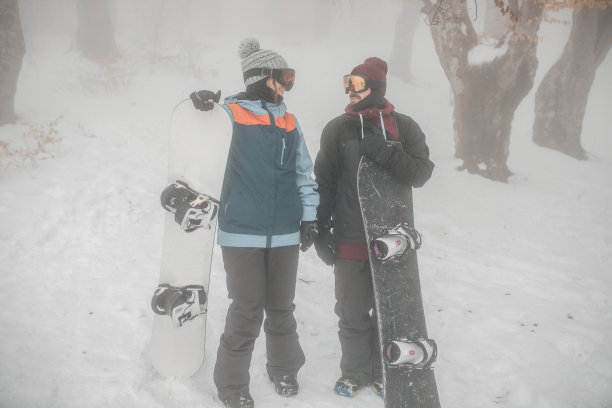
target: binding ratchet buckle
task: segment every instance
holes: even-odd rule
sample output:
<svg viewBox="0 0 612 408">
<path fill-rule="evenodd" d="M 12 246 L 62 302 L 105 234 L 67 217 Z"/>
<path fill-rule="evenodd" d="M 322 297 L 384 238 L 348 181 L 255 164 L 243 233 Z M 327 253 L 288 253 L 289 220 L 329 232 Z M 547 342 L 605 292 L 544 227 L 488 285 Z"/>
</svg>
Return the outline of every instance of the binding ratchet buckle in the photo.
<svg viewBox="0 0 612 408">
<path fill-rule="evenodd" d="M 437 355 L 437 343 L 432 339 L 424 339 L 412 340 L 402 339 L 398 340 L 389 341 L 384 348 L 385 359 L 390 365 L 399 366 L 407 366 L 414 369 L 426 369 L 431 368 L 432 364 L 436 361 Z"/>
<path fill-rule="evenodd" d="M 419 232 L 405 223 L 403 223 L 387 231 L 387 234 L 375 239 L 371 243 L 372 249 L 377 258 L 382 261 L 386 261 L 392 258 L 400 256 L 407 250 L 416 250 L 420 248 L 422 242 L 422 238 Z"/>
<path fill-rule="evenodd" d="M 192 232 L 198 228 L 211 229 L 211 224 L 218 212 L 219 201 L 205 194 L 202 194 L 194 190 L 185 182 L 179 180 L 167 186 L 162 193 L 160 198 L 162 207 L 168 211 L 175 215 L 175 220 L 185 232 Z"/>
</svg>

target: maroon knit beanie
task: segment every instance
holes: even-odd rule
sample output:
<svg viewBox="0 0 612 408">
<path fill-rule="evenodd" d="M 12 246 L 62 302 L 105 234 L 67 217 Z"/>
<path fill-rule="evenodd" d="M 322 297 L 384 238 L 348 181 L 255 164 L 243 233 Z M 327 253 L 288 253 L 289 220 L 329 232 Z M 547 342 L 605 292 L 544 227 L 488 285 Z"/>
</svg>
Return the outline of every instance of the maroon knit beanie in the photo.
<svg viewBox="0 0 612 408">
<path fill-rule="evenodd" d="M 381 59 L 376 57 L 369 57 L 360 65 L 359 65 L 352 70 L 351 74 L 363 75 L 370 80 L 370 87 L 381 91 L 383 95 L 386 93 L 386 85 L 387 63 Z"/>
</svg>

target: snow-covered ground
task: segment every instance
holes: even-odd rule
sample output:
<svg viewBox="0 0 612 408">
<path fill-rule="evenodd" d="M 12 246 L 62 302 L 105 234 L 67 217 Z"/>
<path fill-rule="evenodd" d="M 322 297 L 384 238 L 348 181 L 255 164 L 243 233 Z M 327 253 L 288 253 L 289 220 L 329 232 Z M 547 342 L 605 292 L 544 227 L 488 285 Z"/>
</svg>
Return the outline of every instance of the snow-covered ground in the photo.
<svg viewBox="0 0 612 408">
<path fill-rule="evenodd" d="M 216 250 L 211 280 L 206 361 L 199 373 L 190 379 L 164 379 L 154 372 L 148 354 L 153 316 L 148 303 L 158 278 L 164 216 L 157 199 L 166 182 L 168 125 L 173 106 L 196 88 L 222 89 L 225 96 L 242 88 L 237 48 L 243 33 L 224 36 L 213 42 L 203 37 L 201 47 L 178 49 L 163 59 L 125 45 L 123 59 L 105 68 L 85 61 L 72 49 L 69 35 L 45 36 L 25 24 L 28 53 L 24 59 L 15 105 L 21 122 L 0 129 L 0 407 L 220 407 L 212 379 L 212 369 L 228 303 L 221 260 Z M 455 170 L 449 87 L 437 60 L 427 27 L 422 21 L 417 30 L 413 82 L 408 84 L 390 76 L 388 97 L 398 110 L 414 117 L 425 131 L 436 168 L 431 181 L 415 193 L 416 224 L 425 239 L 419 258 L 429 333 L 440 344 L 436 374 L 443 407 L 612 408 L 612 185 L 612 151 L 611 130 L 612 60 L 610 56 L 599 69 L 587 108 L 582 139 L 591 160 L 580 162 L 530 142 L 534 92 L 525 99 L 514 120 L 509 165 L 515 174 L 506 185 Z M 265 346 L 259 338 L 253 359 L 251 391 L 258 407 L 382 407 L 382 402 L 368 389 L 350 401 L 337 396 L 330 389 L 340 373 L 332 272 L 310 251 L 301 256 L 296 303 L 300 337 L 308 360 L 299 376 L 302 391 L 293 399 L 276 396 L 265 374 Z M 366 57 L 376 55 L 389 60 L 392 26 L 385 42 L 351 41 L 339 35 L 331 39 L 283 41 L 255 32 L 264 47 L 279 51 L 299 72 L 295 89 L 286 95 L 287 105 L 300 121 L 314 159 L 322 126 L 348 103 L 341 87 L 341 76 Z M 554 26 L 541 42 L 539 79 L 558 56 L 569 28 Z"/>
</svg>

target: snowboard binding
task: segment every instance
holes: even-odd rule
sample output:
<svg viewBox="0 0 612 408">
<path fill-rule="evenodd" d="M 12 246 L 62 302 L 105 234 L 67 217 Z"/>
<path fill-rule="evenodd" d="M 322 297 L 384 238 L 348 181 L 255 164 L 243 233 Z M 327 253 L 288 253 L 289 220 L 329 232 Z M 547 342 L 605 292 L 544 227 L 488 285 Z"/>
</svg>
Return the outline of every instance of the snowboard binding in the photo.
<svg viewBox="0 0 612 408">
<path fill-rule="evenodd" d="M 160 198 L 162 207 L 175 215 L 175 220 L 185 232 L 191 232 L 198 228 L 211 229 L 211 223 L 218 213 L 219 201 L 205 194 L 202 194 L 192 189 L 184 182 L 177 180 L 176 182 L 169 185 L 163 190 Z"/>
<path fill-rule="evenodd" d="M 177 328 L 181 327 L 185 322 L 190 320 L 201 314 L 205 313 L 207 300 L 206 293 L 202 285 L 193 285 L 181 287 L 177 287 L 166 284 L 160 284 L 154 293 L 151 303 L 151 307 L 156 314 L 163 315 L 169 315 L 172 319 L 173 324 Z"/>
<path fill-rule="evenodd" d="M 397 226 L 387 231 L 387 234 L 378 238 L 373 240 L 371 243 L 372 248 L 378 259 L 384 262 L 392 258 L 402 255 L 407 249 L 416 250 L 420 248 L 422 241 L 420 233 L 405 223 Z"/>
<path fill-rule="evenodd" d="M 431 368 L 432 364 L 436 361 L 437 355 L 437 343 L 432 339 L 420 339 L 416 340 L 400 339 L 402 340 L 389 341 L 384 349 L 384 357 L 389 364 L 395 366 L 407 366 L 416 369 L 426 369 Z"/>
</svg>

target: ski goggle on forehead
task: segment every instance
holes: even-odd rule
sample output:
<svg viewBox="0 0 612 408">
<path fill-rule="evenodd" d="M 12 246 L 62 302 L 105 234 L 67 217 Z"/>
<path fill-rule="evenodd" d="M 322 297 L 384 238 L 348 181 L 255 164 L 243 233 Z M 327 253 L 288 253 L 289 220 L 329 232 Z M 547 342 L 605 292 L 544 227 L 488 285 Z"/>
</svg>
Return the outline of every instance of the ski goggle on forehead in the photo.
<svg viewBox="0 0 612 408">
<path fill-rule="evenodd" d="M 244 72 L 243 76 L 245 81 L 248 77 L 257 76 L 269 76 L 273 78 L 278 82 L 288 91 L 292 89 L 295 79 L 295 70 L 289 68 L 281 69 L 259 68 L 254 68 L 248 70 Z"/>
<path fill-rule="evenodd" d="M 355 93 L 360 93 L 365 91 L 369 89 L 368 81 L 367 77 L 360 75 L 344 75 L 344 83 L 345 93 L 348 94 L 350 90 Z"/>
</svg>

